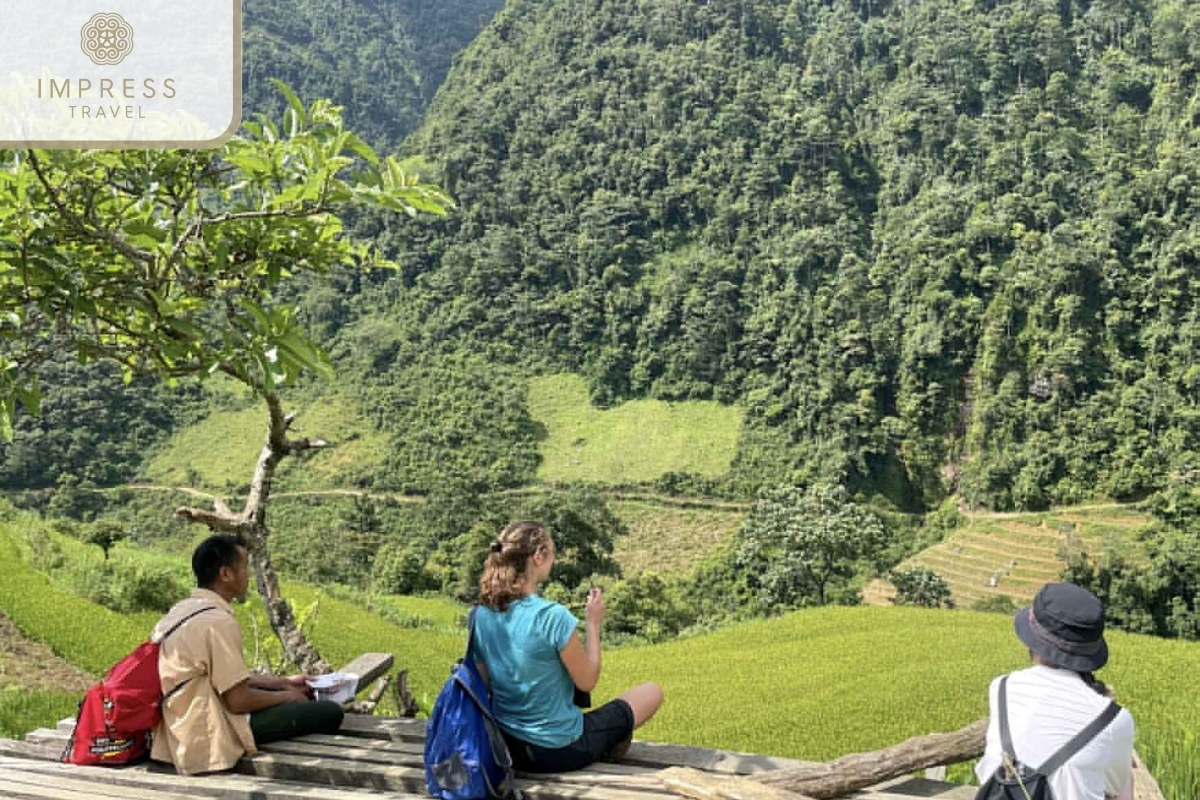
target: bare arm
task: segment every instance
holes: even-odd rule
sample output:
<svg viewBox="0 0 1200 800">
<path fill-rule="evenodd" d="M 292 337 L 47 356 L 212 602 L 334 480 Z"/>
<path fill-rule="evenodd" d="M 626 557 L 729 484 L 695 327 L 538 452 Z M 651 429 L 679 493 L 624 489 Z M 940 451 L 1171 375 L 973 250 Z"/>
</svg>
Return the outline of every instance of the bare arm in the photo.
<svg viewBox="0 0 1200 800">
<path fill-rule="evenodd" d="M 560 658 L 568 671 L 576 687 L 582 691 L 589 692 L 595 688 L 600 676 L 602 663 L 600 637 L 605 610 L 601 589 L 592 589 L 589 595 L 586 613 L 587 623 L 587 646 L 585 650 L 578 632 L 574 633 L 560 652 Z"/>
<path fill-rule="evenodd" d="M 309 699 L 302 691 L 294 687 L 280 690 L 263 689 L 252 685 L 253 677 L 237 684 L 221 695 L 228 710 L 234 714 L 249 713 L 291 702 L 305 702 Z"/>
<path fill-rule="evenodd" d="M 248 681 L 251 688 L 273 691 L 283 691 L 291 689 L 295 689 L 311 695 L 311 691 L 306 682 L 307 676 L 301 674 L 288 677 L 269 675 L 251 675 Z"/>
</svg>

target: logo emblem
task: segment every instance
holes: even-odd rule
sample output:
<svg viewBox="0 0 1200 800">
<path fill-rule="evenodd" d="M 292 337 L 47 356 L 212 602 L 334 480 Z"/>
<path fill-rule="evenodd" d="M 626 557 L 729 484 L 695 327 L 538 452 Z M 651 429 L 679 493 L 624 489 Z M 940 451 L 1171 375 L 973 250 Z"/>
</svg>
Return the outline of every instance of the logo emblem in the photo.
<svg viewBox="0 0 1200 800">
<path fill-rule="evenodd" d="M 117 65 L 133 50 L 133 28 L 117 13 L 97 13 L 82 26 L 81 33 L 81 49 L 96 65 Z"/>
</svg>

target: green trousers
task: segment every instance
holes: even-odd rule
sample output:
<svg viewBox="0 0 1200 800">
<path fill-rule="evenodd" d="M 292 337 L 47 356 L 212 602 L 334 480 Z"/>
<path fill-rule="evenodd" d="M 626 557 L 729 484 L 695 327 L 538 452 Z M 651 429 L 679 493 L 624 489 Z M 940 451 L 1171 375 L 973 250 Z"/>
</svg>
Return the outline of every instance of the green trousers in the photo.
<svg viewBox="0 0 1200 800">
<path fill-rule="evenodd" d="M 256 745 L 261 745 L 314 733 L 336 733 L 342 722 L 344 714 L 340 705 L 329 701 L 308 701 L 282 704 L 251 713 L 250 724 Z"/>
</svg>

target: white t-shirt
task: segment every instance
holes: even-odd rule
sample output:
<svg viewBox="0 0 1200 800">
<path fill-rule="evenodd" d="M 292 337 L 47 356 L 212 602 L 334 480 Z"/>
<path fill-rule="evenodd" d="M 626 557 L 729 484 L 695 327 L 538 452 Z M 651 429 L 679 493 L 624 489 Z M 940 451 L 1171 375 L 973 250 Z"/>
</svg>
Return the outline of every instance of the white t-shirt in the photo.
<svg viewBox="0 0 1200 800">
<path fill-rule="evenodd" d="M 1037 665 L 1011 674 L 1007 684 L 1008 720 L 1017 760 L 1032 769 L 1037 767 L 1103 712 L 1110 700 L 1091 689 L 1074 671 Z M 1129 712 L 1123 708 L 1116 718 L 1096 737 L 1052 775 L 1049 782 L 1056 800 L 1104 800 L 1105 796 L 1118 796 L 1132 781 L 1132 763 L 1134 724 Z M 985 753 L 975 767 L 981 783 L 987 780 L 1002 763 L 998 695 L 999 681 L 997 677 L 990 686 L 990 715 Z"/>
</svg>

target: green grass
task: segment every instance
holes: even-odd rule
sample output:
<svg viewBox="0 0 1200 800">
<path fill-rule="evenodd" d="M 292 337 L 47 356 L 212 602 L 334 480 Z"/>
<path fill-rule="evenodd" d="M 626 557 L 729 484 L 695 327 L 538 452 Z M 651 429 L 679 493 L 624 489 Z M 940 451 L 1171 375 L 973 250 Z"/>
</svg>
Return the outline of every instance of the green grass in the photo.
<svg viewBox="0 0 1200 800">
<path fill-rule="evenodd" d="M 728 543 L 742 519 L 742 512 L 721 509 L 679 508 L 648 502 L 616 500 L 610 502 L 611 508 L 629 528 L 629 535 L 618 538 L 614 545 L 614 557 L 626 576 L 652 571 L 662 574 L 686 574 L 700 561 L 718 551 Z"/>
<path fill-rule="evenodd" d="M 200 477 L 197 487 L 216 492 L 227 492 L 250 482 L 265 434 L 267 408 L 259 403 L 239 410 L 216 410 L 204 419 L 172 436 L 145 468 L 146 478 L 154 483 L 177 486 L 193 486 L 188 470 Z M 350 400 L 334 392 L 310 403 L 300 404 L 293 435 L 325 439 L 331 446 L 303 456 L 301 460 L 285 459 L 278 469 L 276 487 L 278 491 L 342 488 L 355 486 L 360 478 L 370 475 L 386 455 L 387 437 L 371 430 L 370 424 L 359 415 Z"/>
<path fill-rule="evenodd" d="M 577 375 L 561 374 L 536 378 L 530 381 L 529 408 L 533 418 L 546 427 L 549 437 L 538 445 L 543 460 L 537 478 L 551 482 L 579 481 L 593 483 L 624 484 L 651 481 L 669 472 L 685 472 L 714 477 L 727 473 L 734 457 L 744 410 L 710 401 L 665 402 L 658 400 L 636 400 L 611 409 L 597 409 L 591 405 L 584 380 Z"/>
<path fill-rule="evenodd" d="M 22 690 L 17 687 L 11 687 L 0 692 L 0 738 L 21 738 L 30 731 L 42 727 L 52 727 L 60 719 L 75 715 L 81 698 L 81 694 L 49 691 L 34 691 Z"/>
</svg>

